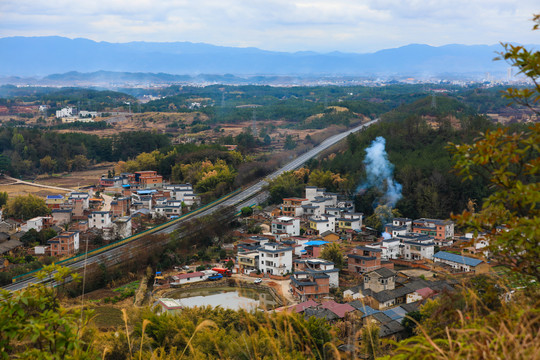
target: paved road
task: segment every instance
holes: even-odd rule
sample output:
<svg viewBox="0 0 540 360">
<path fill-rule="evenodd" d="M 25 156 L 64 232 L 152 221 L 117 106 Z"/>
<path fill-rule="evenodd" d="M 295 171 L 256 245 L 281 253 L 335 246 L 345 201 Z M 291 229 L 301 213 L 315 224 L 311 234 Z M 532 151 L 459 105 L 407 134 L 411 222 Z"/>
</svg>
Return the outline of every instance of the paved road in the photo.
<svg viewBox="0 0 540 360">
<path fill-rule="evenodd" d="M 221 208 L 229 206 L 236 206 L 237 209 L 247 205 L 258 204 L 263 201 L 266 195 L 262 191 L 263 187 L 268 184 L 268 181 L 274 179 L 278 176 L 287 171 L 293 170 L 301 166 L 308 160 L 347 137 L 350 134 L 358 131 L 369 126 L 378 121 L 377 119 L 371 121 L 347 131 L 333 136 L 327 139 L 313 149 L 303 154 L 257 183 L 242 191 L 221 203 L 205 210 L 190 218 L 191 219 L 213 214 L 219 217 Z M 87 265 L 98 262 L 102 263 L 105 259 L 109 261 L 118 262 L 121 258 L 125 251 L 125 246 L 138 247 L 137 240 L 120 246 L 103 253 L 88 257 L 86 263 Z M 11 291 L 16 291 L 38 281 L 38 280 L 32 277 L 20 282 L 3 287 Z M 183 223 L 182 221 L 154 233 L 158 234 L 168 234 L 180 228 Z M 74 270 L 82 269 L 85 265 L 85 260 L 80 260 L 68 266 Z"/>
</svg>

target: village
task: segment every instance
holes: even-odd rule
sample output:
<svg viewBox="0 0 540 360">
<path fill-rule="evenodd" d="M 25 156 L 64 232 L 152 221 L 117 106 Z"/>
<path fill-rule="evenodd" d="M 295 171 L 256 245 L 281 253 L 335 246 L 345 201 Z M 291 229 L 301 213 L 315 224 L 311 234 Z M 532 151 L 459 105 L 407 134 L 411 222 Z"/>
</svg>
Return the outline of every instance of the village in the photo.
<svg viewBox="0 0 540 360">
<path fill-rule="evenodd" d="M 363 214 L 355 212 L 354 203 L 343 196 L 312 186 L 306 186 L 304 198 L 284 198 L 282 204 L 248 211 L 242 221 L 254 223 L 260 232 L 251 234 L 244 225 L 233 231 L 234 244 L 222 244 L 228 256 L 224 262 L 201 261 L 155 272 L 154 291 L 208 281 L 225 281 L 230 277 L 262 287 L 272 286 L 282 298 L 280 307 L 268 310 L 282 311 L 286 309 L 335 322 L 355 316 L 378 323 L 381 337 L 403 338 L 406 331 L 400 321 L 427 300 L 453 287 L 461 276 L 469 276 L 490 272 L 490 266 L 484 259 L 490 255 L 482 249 L 488 245 L 481 237 L 473 238 L 472 234 L 456 235 L 453 222 L 448 220 L 395 218 L 385 225 L 381 238 L 377 236 L 377 231 L 363 225 Z M 142 231 L 140 218 L 164 221 L 176 218 L 200 205 L 200 198 L 189 184 L 167 184 L 156 171 L 139 171 L 134 173 L 104 174 L 95 186 L 83 191 L 46 196 L 45 201 L 51 215 L 37 217 L 24 222 L 4 218 L 0 223 L 0 251 L 6 255 L 21 250 L 24 234 L 51 229 L 57 234 L 44 244 L 25 249 L 28 254 L 38 257 L 48 256 L 63 259 L 130 236 Z M 181 301 L 164 297 L 157 299 L 163 310 L 174 310 L 182 307 Z M 6 259 L 2 268 L 10 267 Z"/>
</svg>

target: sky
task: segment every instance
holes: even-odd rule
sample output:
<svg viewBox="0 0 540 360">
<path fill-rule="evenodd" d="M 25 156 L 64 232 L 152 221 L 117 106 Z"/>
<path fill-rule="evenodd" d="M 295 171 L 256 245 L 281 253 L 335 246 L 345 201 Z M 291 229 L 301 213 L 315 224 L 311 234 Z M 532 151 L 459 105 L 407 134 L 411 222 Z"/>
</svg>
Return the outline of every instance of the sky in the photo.
<svg viewBox="0 0 540 360">
<path fill-rule="evenodd" d="M 364 53 L 416 43 L 437 46 L 449 44 L 496 44 L 500 42 L 519 42 L 525 44 L 540 44 L 540 31 L 532 31 L 532 15 L 540 12 L 539 0 L 300 0 L 71 0 L 0 0 L 0 37 L 19 36 L 45 36 L 53 35 L 110 42 L 149 41 L 163 42 L 186 41 L 237 47 L 255 47 L 266 50 L 291 52 L 302 51 L 330 52 L 334 51 Z"/>
</svg>

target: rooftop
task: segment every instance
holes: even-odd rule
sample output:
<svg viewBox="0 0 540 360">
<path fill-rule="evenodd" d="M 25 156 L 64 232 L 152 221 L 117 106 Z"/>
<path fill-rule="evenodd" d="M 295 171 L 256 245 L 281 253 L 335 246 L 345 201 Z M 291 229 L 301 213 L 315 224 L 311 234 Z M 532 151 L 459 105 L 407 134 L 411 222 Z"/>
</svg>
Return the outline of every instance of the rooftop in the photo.
<svg viewBox="0 0 540 360">
<path fill-rule="evenodd" d="M 470 266 L 476 266 L 483 262 L 482 260 L 474 258 L 467 257 L 462 255 L 459 255 L 442 251 L 435 253 L 433 257 L 439 259 L 449 261 Z"/>
</svg>

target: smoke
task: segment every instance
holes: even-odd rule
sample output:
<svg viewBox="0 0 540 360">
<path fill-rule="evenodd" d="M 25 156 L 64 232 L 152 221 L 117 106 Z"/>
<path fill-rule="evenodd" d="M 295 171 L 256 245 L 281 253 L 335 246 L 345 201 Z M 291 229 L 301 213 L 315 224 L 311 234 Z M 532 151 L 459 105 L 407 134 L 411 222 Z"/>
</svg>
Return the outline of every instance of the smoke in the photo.
<svg viewBox="0 0 540 360">
<path fill-rule="evenodd" d="M 386 239 L 391 239 L 392 237 L 392 235 L 391 234 L 387 232 L 383 232 L 382 235 L 383 239 L 388 240 Z"/>
<path fill-rule="evenodd" d="M 387 153 L 385 149 L 385 138 L 378 136 L 366 150 L 366 156 L 364 161 L 366 172 L 366 181 L 358 186 L 357 193 L 364 189 L 376 187 L 382 195 L 377 201 L 377 205 L 382 205 L 393 208 L 397 202 L 402 198 L 402 185 L 397 182 L 393 179 L 393 175 L 394 165 L 389 162 Z"/>
</svg>

